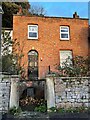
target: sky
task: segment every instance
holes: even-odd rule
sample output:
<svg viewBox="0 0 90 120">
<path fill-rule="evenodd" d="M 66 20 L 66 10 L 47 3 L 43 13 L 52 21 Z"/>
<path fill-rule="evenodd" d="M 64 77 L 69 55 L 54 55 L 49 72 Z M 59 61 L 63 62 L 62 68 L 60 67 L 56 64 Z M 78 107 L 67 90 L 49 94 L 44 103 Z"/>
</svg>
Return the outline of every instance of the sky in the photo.
<svg viewBox="0 0 90 120">
<path fill-rule="evenodd" d="M 43 6 L 44 7 L 46 11 L 46 15 L 48 16 L 63 17 L 72 17 L 74 12 L 77 12 L 80 17 L 83 18 L 88 18 L 88 2 L 31 2 L 29 1 L 31 5 L 35 5 L 38 6 L 36 5 Z"/>
</svg>

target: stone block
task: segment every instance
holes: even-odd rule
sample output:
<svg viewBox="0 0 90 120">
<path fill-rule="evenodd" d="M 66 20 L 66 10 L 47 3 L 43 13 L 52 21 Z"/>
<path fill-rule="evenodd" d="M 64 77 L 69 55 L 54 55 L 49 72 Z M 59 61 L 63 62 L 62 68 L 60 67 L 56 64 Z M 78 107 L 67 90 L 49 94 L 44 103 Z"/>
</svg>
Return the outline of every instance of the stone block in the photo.
<svg viewBox="0 0 90 120">
<path fill-rule="evenodd" d="M 64 101 L 62 102 L 67 103 L 68 101 L 68 99 L 66 98 L 62 100 Z"/>
<path fill-rule="evenodd" d="M 58 105 L 57 103 L 57 108 L 63 108 L 64 107 L 65 109 L 66 103 L 59 103 Z"/>
<path fill-rule="evenodd" d="M 76 101 L 74 104 L 74 107 L 78 107 L 78 103 Z"/>
<path fill-rule="evenodd" d="M 68 101 L 65 105 L 65 107 L 66 109 L 71 107 L 73 105 L 69 102 Z"/>
<path fill-rule="evenodd" d="M 73 102 L 71 103 L 75 102 L 75 99 L 71 99 L 70 102 Z"/>
<path fill-rule="evenodd" d="M 56 99 L 56 103 L 57 105 L 60 101 L 60 99 Z"/>
<path fill-rule="evenodd" d="M 74 94 L 73 99 L 76 99 L 78 97 L 75 95 Z"/>
<path fill-rule="evenodd" d="M 55 89 L 56 93 L 57 91 L 64 92 L 65 88 L 65 85 L 61 84 L 59 85 L 55 85 Z"/>
<path fill-rule="evenodd" d="M 90 101 L 87 99 L 83 99 L 84 104 L 85 103 L 88 103 Z"/>
<path fill-rule="evenodd" d="M 79 103 L 83 102 L 83 99 L 77 99 L 78 104 Z"/>
<path fill-rule="evenodd" d="M 86 107 L 90 107 L 89 104 L 90 103 L 84 103 L 85 108 Z"/>
</svg>

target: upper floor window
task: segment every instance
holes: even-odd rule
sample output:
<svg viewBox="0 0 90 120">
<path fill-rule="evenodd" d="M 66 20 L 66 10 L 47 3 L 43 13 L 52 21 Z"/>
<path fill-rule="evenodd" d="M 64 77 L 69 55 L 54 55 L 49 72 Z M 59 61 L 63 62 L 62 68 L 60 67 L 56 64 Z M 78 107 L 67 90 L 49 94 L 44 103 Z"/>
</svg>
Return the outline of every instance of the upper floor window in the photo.
<svg viewBox="0 0 90 120">
<path fill-rule="evenodd" d="M 70 38 L 69 33 L 69 27 L 67 26 L 60 26 L 60 39 L 63 40 L 69 40 L 69 36 Z"/>
<path fill-rule="evenodd" d="M 28 25 L 28 39 L 38 39 L 38 25 Z"/>
</svg>

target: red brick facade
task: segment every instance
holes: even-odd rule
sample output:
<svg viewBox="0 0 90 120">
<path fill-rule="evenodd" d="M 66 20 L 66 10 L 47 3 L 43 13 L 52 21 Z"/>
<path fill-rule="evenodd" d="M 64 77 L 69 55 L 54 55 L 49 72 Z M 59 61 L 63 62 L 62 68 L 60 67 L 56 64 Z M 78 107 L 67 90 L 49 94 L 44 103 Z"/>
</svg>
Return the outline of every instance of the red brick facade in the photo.
<svg viewBox="0 0 90 120">
<path fill-rule="evenodd" d="M 34 17 L 26 16 L 15 15 L 14 17 L 13 15 L 13 35 L 14 39 L 17 39 L 20 43 L 21 47 L 24 46 L 23 49 L 24 57 L 22 63 L 25 63 L 25 67 L 27 70 L 28 62 L 28 52 L 31 50 L 36 50 L 38 53 L 38 62 L 39 78 L 41 78 L 45 76 L 45 73 L 47 73 L 48 67 L 50 64 L 50 69 L 53 70 L 55 69 L 55 65 L 60 63 L 60 58 L 59 51 L 62 50 L 72 50 L 73 54 L 73 56 L 77 55 L 82 56 L 87 56 L 88 54 L 89 49 L 88 40 L 88 19 L 73 18 L 69 18 L 45 17 L 38 17 L 32 16 Z M 38 25 L 38 39 L 36 40 L 32 40 L 28 39 L 28 25 L 34 25 L 32 24 Z M 68 40 L 60 40 L 60 26 L 69 26 L 70 34 L 70 39 Z"/>
</svg>

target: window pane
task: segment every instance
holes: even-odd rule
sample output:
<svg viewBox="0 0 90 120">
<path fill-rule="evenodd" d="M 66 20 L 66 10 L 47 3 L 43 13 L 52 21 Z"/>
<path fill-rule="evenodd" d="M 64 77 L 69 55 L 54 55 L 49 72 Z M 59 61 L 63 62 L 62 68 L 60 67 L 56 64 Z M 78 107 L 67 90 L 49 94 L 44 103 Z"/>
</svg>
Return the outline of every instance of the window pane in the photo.
<svg viewBox="0 0 90 120">
<path fill-rule="evenodd" d="M 31 67 L 35 66 L 35 61 L 34 63 L 33 61 L 29 63 L 29 67 L 30 65 Z"/>
<path fill-rule="evenodd" d="M 67 61 L 68 66 L 69 65 L 72 64 L 72 51 L 60 51 L 60 65 L 63 66 L 64 64 L 63 63 Z"/>
<path fill-rule="evenodd" d="M 68 28 L 64 28 L 62 29 L 61 27 L 61 32 L 68 32 Z"/>
<path fill-rule="evenodd" d="M 35 68 L 37 66 L 37 62 L 35 62 Z"/>
<path fill-rule="evenodd" d="M 68 34 L 61 34 L 61 38 L 68 38 Z"/>
<path fill-rule="evenodd" d="M 70 50 L 66 51 L 68 50 L 64 51 L 60 51 L 61 59 L 65 59 L 69 57 L 72 58 L 72 51 L 68 51 Z"/>
<path fill-rule="evenodd" d="M 31 51 L 27 54 L 30 55 L 36 55 L 37 56 L 38 55 L 36 51 Z"/>
<path fill-rule="evenodd" d="M 29 31 L 37 31 L 37 26 L 29 26 Z"/>
<path fill-rule="evenodd" d="M 33 32 L 29 32 L 29 37 L 37 37 L 37 33 Z"/>
</svg>

